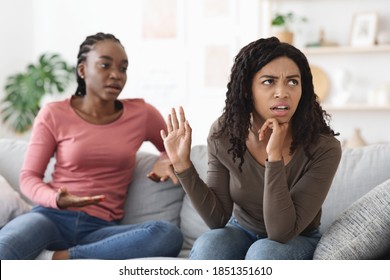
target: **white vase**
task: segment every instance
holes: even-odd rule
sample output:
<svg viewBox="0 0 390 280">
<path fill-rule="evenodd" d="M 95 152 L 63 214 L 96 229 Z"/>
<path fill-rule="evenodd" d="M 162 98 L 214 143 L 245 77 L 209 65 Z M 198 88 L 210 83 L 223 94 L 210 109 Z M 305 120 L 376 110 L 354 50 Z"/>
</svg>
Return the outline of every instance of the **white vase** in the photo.
<svg viewBox="0 0 390 280">
<path fill-rule="evenodd" d="M 342 69 L 338 69 L 334 70 L 334 85 L 336 93 L 333 97 L 333 104 L 340 106 L 347 104 L 351 97 L 352 93 L 350 86 L 352 81 L 352 77 L 350 72 L 348 70 Z"/>
<path fill-rule="evenodd" d="M 366 141 L 362 138 L 360 129 L 356 128 L 353 133 L 350 139 L 348 139 L 345 145 L 345 148 L 354 148 L 361 147 L 367 145 Z"/>
</svg>

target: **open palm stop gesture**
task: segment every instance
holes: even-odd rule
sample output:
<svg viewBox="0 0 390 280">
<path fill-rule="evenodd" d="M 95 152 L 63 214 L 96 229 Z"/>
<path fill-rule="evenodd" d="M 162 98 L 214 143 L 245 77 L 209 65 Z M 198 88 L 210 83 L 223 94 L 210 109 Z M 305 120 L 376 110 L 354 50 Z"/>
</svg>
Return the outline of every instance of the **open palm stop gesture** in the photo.
<svg viewBox="0 0 390 280">
<path fill-rule="evenodd" d="M 180 121 L 178 120 L 176 112 L 174 108 L 172 109 L 171 114 L 168 115 L 167 122 L 168 134 L 163 130 L 161 130 L 161 136 L 164 142 L 166 152 L 169 157 L 175 171 L 179 173 L 189 168 L 192 164 L 190 158 L 191 142 L 192 130 L 188 123 L 187 119 L 186 121 L 184 110 L 180 106 L 179 111 Z"/>
</svg>

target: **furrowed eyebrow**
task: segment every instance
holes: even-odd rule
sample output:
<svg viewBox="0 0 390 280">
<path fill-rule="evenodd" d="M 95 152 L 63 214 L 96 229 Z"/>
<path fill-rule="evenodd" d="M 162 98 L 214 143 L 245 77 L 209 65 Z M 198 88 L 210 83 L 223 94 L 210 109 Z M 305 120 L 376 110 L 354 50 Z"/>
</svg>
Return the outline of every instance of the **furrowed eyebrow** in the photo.
<svg viewBox="0 0 390 280">
<path fill-rule="evenodd" d="M 103 55 L 98 58 L 103 59 L 113 61 L 113 58 L 109 56 Z M 122 63 L 124 63 L 128 64 L 128 60 L 126 59 L 127 60 L 123 60 Z"/>
<path fill-rule="evenodd" d="M 103 55 L 104 56 L 100 56 L 99 58 L 109 60 L 113 60 L 112 57 Z"/>
<path fill-rule="evenodd" d="M 263 75 L 258 78 L 275 79 L 279 78 L 277 76 L 269 75 Z M 289 78 L 287 79 L 295 78 L 300 78 L 302 77 L 298 74 L 293 74 L 295 75 L 290 75 L 285 78 Z"/>
<path fill-rule="evenodd" d="M 290 79 L 293 78 L 301 78 L 301 76 L 297 74 L 288 76 L 286 77 Z"/>
<path fill-rule="evenodd" d="M 271 79 L 269 78 L 273 79 L 278 78 L 276 76 L 268 75 L 263 75 L 258 78 L 262 78 Z"/>
</svg>

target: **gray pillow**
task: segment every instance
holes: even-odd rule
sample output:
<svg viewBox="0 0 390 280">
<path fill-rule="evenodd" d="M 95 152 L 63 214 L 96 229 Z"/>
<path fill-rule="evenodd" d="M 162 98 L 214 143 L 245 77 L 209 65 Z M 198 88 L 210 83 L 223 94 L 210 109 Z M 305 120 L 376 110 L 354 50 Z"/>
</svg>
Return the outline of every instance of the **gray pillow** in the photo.
<svg viewBox="0 0 390 280">
<path fill-rule="evenodd" d="M 203 233 L 209 229 L 209 228 L 194 208 L 188 196 L 185 195 L 182 208 L 180 214 L 180 227 L 182 231 L 184 238 L 183 248 L 186 252 L 188 254 L 194 243 L 197 238 Z M 208 164 L 207 163 L 208 158 L 207 153 L 207 146 L 203 145 L 198 145 L 191 148 L 191 160 L 199 175 L 202 180 L 206 180 Z"/>
<path fill-rule="evenodd" d="M 183 249 L 187 250 L 191 249 L 195 241 L 198 237 L 209 229 L 209 228 L 197 212 L 193 207 L 191 202 L 187 195 L 185 195 L 182 208 L 180 214 L 180 227 L 184 237 Z"/>
<path fill-rule="evenodd" d="M 7 181 L 13 189 L 19 193 L 23 199 L 32 204 L 32 202 L 20 192 L 19 181 L 19 176 L 23 163 L 25 155 L 28 145 L 28 141 L 20 139 L 12 139 L 4 138 L 0 140 L 0 173 Z M 45 181 L 51 181 L 51 174 L 54 168 L 55 158 L 52 158 L 48 165 L 47 169 L 45 173 Z"/>
<path fill-rule="evenodd" d="M 174 185 L 171 179 L 165 182 L 155 182 L 147 178 L 147 174 L 152 170 L 153 165 L 159 157 L 158 155 L 142 151 L 137 153 L 137 161 L 132 182 L 129 187 L 127 199 L 125 206 L 125 216 L 122 221 L 122 224 L 131 224 L 143 222 L 150 220 L 164 220 L 172 223 L 178 226 L 180 221 L 180 210 L 181 210 L 184 191 L 180 185 Z"/>
<path fill-rule="evenodd" d="M 2 227 L 11 220 L 16 217 L 20 215 L 29 211 L 31 207 L 28 203 L 21 198 L 20 194 L 13 189 L 9 184 L 4 177 L 0 175 L 0 228 Z"/>
<path fill-rule="evenodd" d="M 344 211 L 357 200 L 366 194 L 375 187 L 390 178 L 388 165 L 389 161 L 390 145 L 386 143 L 384 144 L 374 144 L 358 148 L 350 149 L 344 149 L 342 155 L 341 160 L 330 189 L 322 208 L 322 212 L 321 225 L 320 229 L 322 233 L 326 231 L 333 221 Z M 366 175 L 369 171 L 369 176 Z"/>
<path fill-rule="evenodd" d="M 355 202 L 338 217 L 324 234 L 318 244 L 313 258 L 319 260 L 356 260 L 377 259 L 382 257 L 390 251 L 390 180 L 387 180 L 379 185 Z"/>
<path fill-rule="evenodd" d="M 0 139 L 0 156 L 1 154 L 0 163 L 0 173 L 15 190 L 19 192 L 19 177 L 28 143 L 28 142 L 24 140 L 20 140 L 3 138 L 4 139 Z"/>
</svg>

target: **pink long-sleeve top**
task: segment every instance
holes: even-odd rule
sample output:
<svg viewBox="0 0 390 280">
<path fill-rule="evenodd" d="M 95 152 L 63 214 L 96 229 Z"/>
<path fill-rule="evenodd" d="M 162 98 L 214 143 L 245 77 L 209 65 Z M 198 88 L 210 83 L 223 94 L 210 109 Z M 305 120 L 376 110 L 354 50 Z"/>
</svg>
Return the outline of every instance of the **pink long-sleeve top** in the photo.
<svg viewBox="0 0 390 280">
<path fill-rule="evenodd" d="M 92 205 L 80 208 L 68 208 L 68 210 L 83 211 L 90 215 L 109 221 L 121 219 L 124 214 L 123 210 L 125 202 L 128 186 L 131 181 L 136 161 L 136 153 L 144 141 L 151 141 L 161 153 L 165 150 L 160 134 L 160 129 L 166 129 L 166 125 L 160 113 L 151 105 L 140 99 L 130 99 L 120 100 L 123 105 L 123 113 L 119 119 L 109 124 L 99 125 L 89 123 L 79 117 L 70 105 L 70 98 L 63 101 L 50 103 L 41 109 L 35 120 L 31 137 L 20 176 L 20 183 L 21 191 L 35 203 L 47 207 L 57 208 L 56 197 L 58 189 L 62 186 L 66 187 L 71 194 L 82 196 L 105 195 L 105 200 L 97 205 Z M 53 155 L 57 159 L 50 183 L 42 181 L 48 164 Z"/>
</svg>

